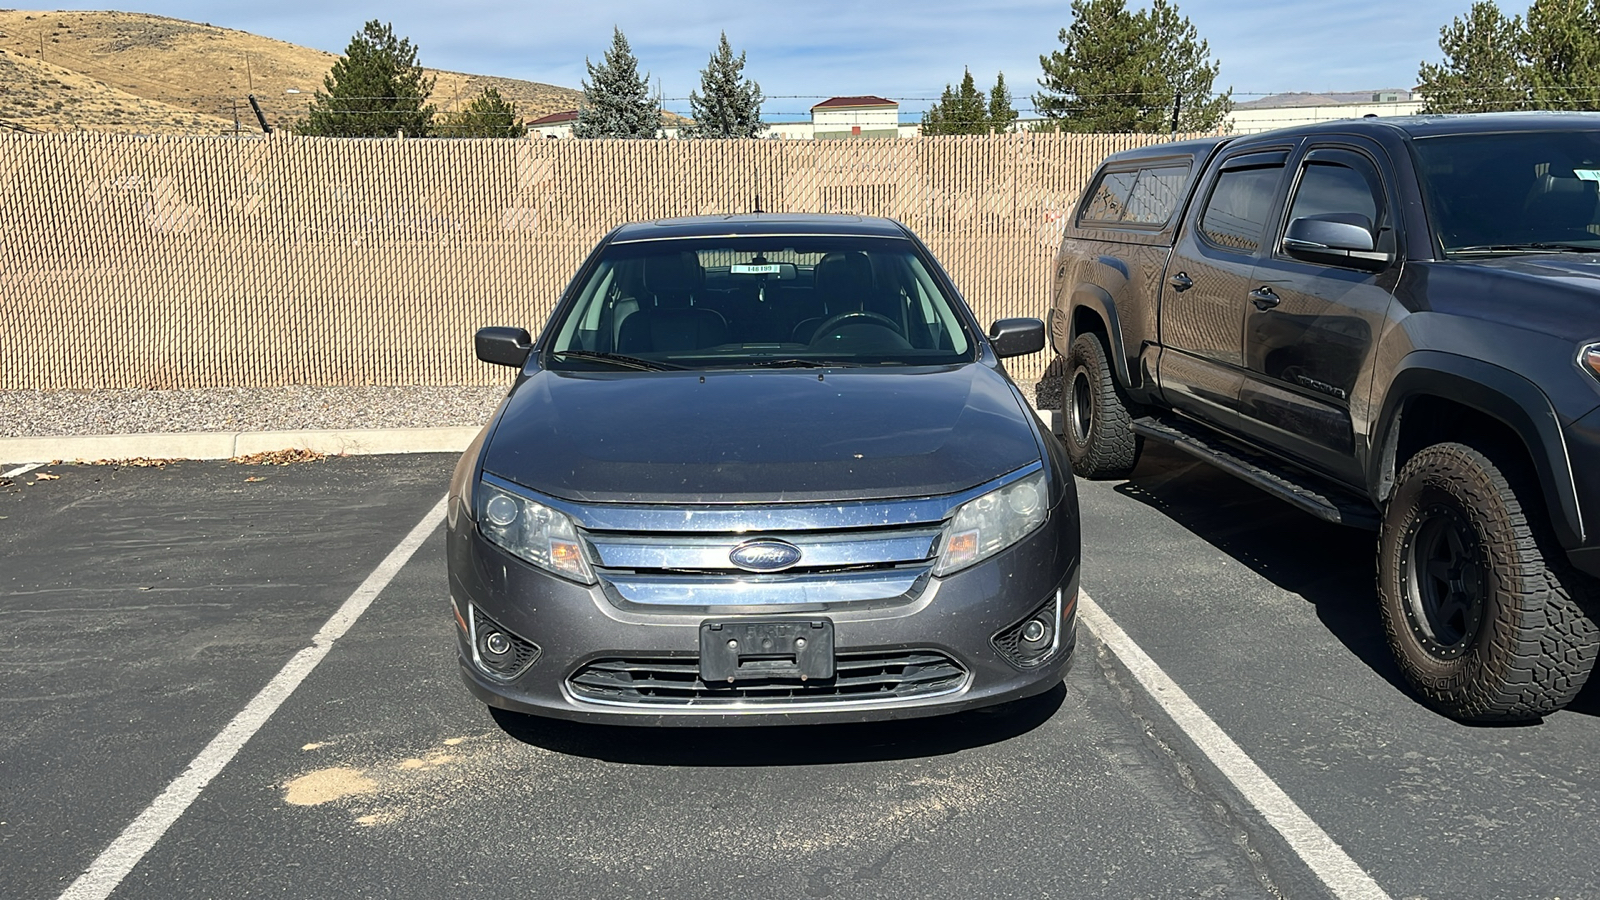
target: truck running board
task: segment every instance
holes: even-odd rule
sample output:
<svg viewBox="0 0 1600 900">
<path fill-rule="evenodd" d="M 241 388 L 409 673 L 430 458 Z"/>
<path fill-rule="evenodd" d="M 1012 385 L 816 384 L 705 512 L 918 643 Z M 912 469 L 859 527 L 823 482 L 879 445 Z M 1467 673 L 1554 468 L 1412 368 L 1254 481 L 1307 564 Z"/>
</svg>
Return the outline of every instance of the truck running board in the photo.
<svg viewBox="0 0 1600 900">
<path fill-rule="evenodd" d="M 1376 531 L 1380 523 L 1377 512 L 1367 500 L 1314 476 L 1291 469 L 1265 456 L 1228 443 L 1200 428 L 1175 417 L 1143 417 L 1132 422 L 1132 430 L 1138 435 L 1174 446 L 1328 522 Z"/>
</svg>

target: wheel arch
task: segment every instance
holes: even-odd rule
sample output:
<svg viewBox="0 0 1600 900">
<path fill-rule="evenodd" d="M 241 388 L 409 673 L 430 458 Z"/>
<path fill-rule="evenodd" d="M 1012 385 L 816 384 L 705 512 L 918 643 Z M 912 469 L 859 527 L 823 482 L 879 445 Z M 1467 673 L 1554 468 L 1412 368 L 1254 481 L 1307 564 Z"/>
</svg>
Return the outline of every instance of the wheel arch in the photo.
<svg viewBox="0 0 1600 900">
<path fill-rule="evenodd" d="M 1104 337 L 1111 359 L 1113 372 L 1123 387 L 1136 389 L 1139 385 L 1129 360 L 1115 303 L 1108 292 L 1098 285 L 1084 284 L 1074 289 L 1070 300 L 1064 348 L 1059 348 L 1062 356 L 1080 334 L 1094 332 Z"/>
<path fill-rule="evenodd" d="M 1376 500 L 1385 501 L 1392 494 L 1398 472 L 1417 449 L 1442 440 L 1458 440 L 1466 443 L 1512 445 L 1533 466 L 1555 535 L 1562 546 L 1569 549 L 1584 543 L 1585 531 L 1565 439 L 1551 402 L 1533 382 L 1507 369 L 1467 357 L 1435 351 L 1417 351 L 1408 355 L 1396 371 L 1383 404 L 1368 477 Z"/>
</svg>

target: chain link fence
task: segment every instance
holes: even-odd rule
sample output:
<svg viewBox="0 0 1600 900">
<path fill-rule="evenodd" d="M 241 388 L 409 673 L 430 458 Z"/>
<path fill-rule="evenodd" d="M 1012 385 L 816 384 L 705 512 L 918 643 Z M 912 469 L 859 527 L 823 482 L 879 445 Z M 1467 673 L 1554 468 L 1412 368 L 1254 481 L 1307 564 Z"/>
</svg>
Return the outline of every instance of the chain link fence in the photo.
<svg viewBox="0 0 1600 900">
<path fill-rule="evenodd" d="M 0 134 L 0 390 L 320 385 L 472 385 L 504 382 L 504 371 L 475 361 L 470 336 L 482 325 L 521 325 L 536 333 L 584 256 L 615 224 L 642 219 L 754 211 L 853 213 L 894 217 L 927 241 L 985 325 L 995 317 L 1044 316 L 1060 228 L 1094 167 L 1108 153 L 1169 139 L 1161 136 L 1029 134 L 866 141 L 761 141 L 385 140 Z M 1019 383 L 1043 375 L 1048 351 L 1007 363 Z"/>
</svg>

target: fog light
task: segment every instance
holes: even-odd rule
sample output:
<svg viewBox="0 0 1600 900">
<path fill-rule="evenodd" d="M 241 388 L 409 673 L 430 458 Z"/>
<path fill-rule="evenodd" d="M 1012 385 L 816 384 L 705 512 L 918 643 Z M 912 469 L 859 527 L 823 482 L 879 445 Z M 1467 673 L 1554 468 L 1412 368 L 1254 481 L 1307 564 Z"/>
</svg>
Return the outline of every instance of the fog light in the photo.
<svg viewBox="0 0 1600 900">
<path fill-rule="evenodd" d="M 486 616 L 474 607 L 471 611 L 473 630 L 470 640 L 472 651 L 472 661 L 480 671 L 499 680 L 508 680 L 518 677 L 537 661 L 542 652 L 537 645 L 510 632 Z"/>
<path fill-rule="evenodd" d="M 492 632 L 484 638 L 484 650 L 486 654 L 496 657 L 504 657 L 512 648 L 510 640 L 502 632 Z"/>
<path fill-rule="evenodd" d="M 1020 668 L 1026 669 L 1038 666 L 1053 658 L 1061 646 L 1063 609 L 1063 592 L 1058 590 L 1052 598 L 1021 621 L 995 635 L 991 643 L 1007 661 Z"/>
</svg>

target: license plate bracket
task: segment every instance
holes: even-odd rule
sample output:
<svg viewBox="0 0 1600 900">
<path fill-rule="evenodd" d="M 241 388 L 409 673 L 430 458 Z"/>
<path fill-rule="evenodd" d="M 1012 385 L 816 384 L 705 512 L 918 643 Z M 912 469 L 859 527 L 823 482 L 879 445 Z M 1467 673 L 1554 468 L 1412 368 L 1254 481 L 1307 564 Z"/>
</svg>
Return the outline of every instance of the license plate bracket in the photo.
<svg viewBox="0 0 1600 900">
<path fill-rule="evenodd" d="M 700 678 L 710 687 L 753 681 L 781 680 L 818 681 L 834 678 L 834 628 L 831 620 L 824 618 L 747 620 L 707 620 L 701 623 L 699 634 Z"/>
</svg>

